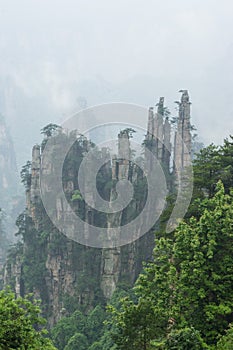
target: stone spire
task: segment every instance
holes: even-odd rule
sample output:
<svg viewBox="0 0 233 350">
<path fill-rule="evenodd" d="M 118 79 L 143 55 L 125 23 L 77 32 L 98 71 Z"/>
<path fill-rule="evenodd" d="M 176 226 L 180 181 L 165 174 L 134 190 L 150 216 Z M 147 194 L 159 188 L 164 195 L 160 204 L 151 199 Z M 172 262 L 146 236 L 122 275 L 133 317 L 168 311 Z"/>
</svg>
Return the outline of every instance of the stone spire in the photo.
<svg viewBox="0 0 233 350">
<path fill-rule="evenodd" d="M 163 125 L 164 107 L 164 97 L 160 97 L 159 103 L 158 103 L 156 120 L 157 140 L 157 156 L 159 161 L 162 162 L 163 162 L 163 148 L 164 130 Z"/>
<path fill-rule="evenodd" d="M 147 135 L 148 140 L 149 138 L 153 138 L 154 132 L 154 111 L 153 107 L 150 107 L 149 110 L 148 114 L 148 118 Z"/>
<path fill-rule="evenodd" d="M 115 179 L 119 180 L 128 179 L 129 174 L 129 170 L 130 160 L 129 162 L 130 156 L 130 152 L 131 154 L 130 147 L 129 136 L 127 130 L 122 130 L 118 135 L 118 155 L 113 158 L 112 174 L 112 178 Z"/>
<path fill-rule="evenodd" d="M 163 161 L 165 168 L 166 168 L 168 172 L 170 168 L 171 147 L 171 126 L 167 116 L 166 118 L 163 126 L 163 147 Z"/>
<path fill-rule="evenodd" d="M 190 107 L 191 103 L 189 100 L 188 90 L 179 90 L 182 92 L 181 101 L 178 103 L 179 107 L 179 112 L 177 130 L 175 136 L 175 143 L 174 158 L 176 167 L 176 171 L 179 171 L 179 169 L 183 169 L 189 165 L 190 165 L 191 143 L 191 136 L 190 113 Z"/>
<path fill-rule="evenodd" d="M 164 97 L 160 97 L 159 101 L 157 105 L 157 113 L 163 116 L 164 116 Z"/>
<path fill-rule="evenodd" d="M 182 94 L 181 99 L 178 103 L 179 107 L 179 112 L 177 124 L 177 130 L 175 133 L 174 140 L 171 140 L 171 125 L 169 119 L 165 116 L 164 99 L 162 96 L 157 105 L 157 110 L 155 114 L 152 107 L 149 108 L 148 119 L 148 124 L 146 142 L 147 147 L 157 158 L 169 172 L 170 166 L 170 159 L 172 151 L 172 144 L 174 144 L 174 152 L 175 174 L 190 165 L 191 143 L 190 107 L 191 103 L 189 99 L 188 90 L 181 90 Z"/>
<path fill-rule="evenodd" d="M 120 273 L 121 270 L 120 266 L 121 262 L 120 255 L 122 250 L 118 247 L 116 248 L 109 248 L 103 249 L 102 254 L 102 259 L 101 286 L 104 296 L 108 299 L 110 299 L 113 293 L 116 288 Z M 112 179 L 120 181 L 129 179 L 131 149 L 130 148 L 129 134 L 127 130 L 122 130 L 118 135 L 118 155 L 112 159 Z M 108 228 L 116 227 L 120 227 L 122 222 L 122 211 L 110 214 L 108 218 Z M 110 201 L 113 201 L 116 197 L 116 190 L 114 186 L 111 191 Z"/>
<path fill-rule="evenodd" d="M 32 155 L 31 174 L 31 201 L 34 203 L 38 201 L 38 197 L 40 196 L 40 191 L 39 178 L 40 174 L 41 160 L 40 147 L 39 145 L 35 145 L 32 150 Z"/>
<path fill-rule="evenodd" d="M 160 97 L 159 102 L 156 106 L 157 106 L 157 110 L 156 114 L 151 106 L 149 109 L 148 118 L 148 124 L 146 140 L 147 147 L 157 158 L 160 162 L 164 164 L 168 170 L 170 165 L 171 145 L 171 127 L 168 118 L 164 118 L 164 97 Z"/>
<path fill-rule="evenodd" d="M 28 206 L 27 204 L 30 214 L 35 223 L 35 224 L 38 229 L 38 224 L 39 220 L 37 210 L 38 204 L 40 200 L 40 179 L 41 159 L 41 150 L 39 145 L 35 145 L 32 150 L 32 154 L 31 175 L 31 182 L 30 191 L 26 194 L 30 196 L 29 202 L 28 200 L 27 202 Z"/>
</svg>

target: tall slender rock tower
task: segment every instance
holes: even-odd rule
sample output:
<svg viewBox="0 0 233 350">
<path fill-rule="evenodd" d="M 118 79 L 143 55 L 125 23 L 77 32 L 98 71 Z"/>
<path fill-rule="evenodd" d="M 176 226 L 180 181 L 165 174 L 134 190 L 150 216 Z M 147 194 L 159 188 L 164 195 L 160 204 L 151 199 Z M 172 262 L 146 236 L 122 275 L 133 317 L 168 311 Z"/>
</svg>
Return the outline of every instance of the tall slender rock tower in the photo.
<svg viewBox="0 0 233 350">
<path fill-rule="evenodd" d="M 190 106 L 191 104 L 187 90 L 180 90 L 182 93 L 181 99 L 178 103 L 179 107 L 179 112 L 176 129 L 174 136 L 174 140 L 172 140 L 171 123 L 168 116 L 165 115 L 164 98 L 161 97 L 157 106 L 157 112 L 155 112 L 153 107 L 149 107 L 147 134 L 145 142 L 147 147 L 158 159 L 167 171 L 171 171 L 171 156 L 173 156 L 174 162 L 174 166 L 173 171 L 176 175 L 189 166 L 191 158 L 190 156 L 191 152 L 191 135 L 190 112 Z M 172 143 L 174 151 L 172 155 Z"/>
<path fill-rule="evenodd" d="M 167 116 L 165 116 L 164 109 L 164 97 L 161 97 L 157 106 L 157 112 L 154 112 L 154 108 L 152 107 L 149 108 L 148 122 L 148 126 L 145 144 L 147 147 L 156 157 L 164 166 L 168 171 L 170 167 L 171 145 L 171 126 Z"/>
<path fill-rule="evenodd" d="M 103 249 L 102 254 L 102 264 L 101 283 L 101 287 L 103 291 L 104 296 L 108 299 L 111 297 L 117 285 L 119 279 L 121 268 L 120 269 L 121 262 L 120 253 L 121 255 L 121 250 L 120 246 L 115 248 L 111 248 Z M 112 165 L 112 180 L 129 180 L 130 160 L 130 152 L 131 154 L 129 136 L 126 129 L 118 134 L 118 155 L 113 158 Z M 109 216 L 108 220 L 108 228 L 117 227 L 121 226 L 123 212 L 121 211 Z M 110 200 L 114 200 L 116 195 L 114 186 L 111 191 Z"/>
<path fill-rule="evenodd" d="M 174 159 L 176 170 L 176 172 L 180 171 L 190 165 L 191 143 L 191 135 L 190 112 L 190 107 L 191 103 L 189 99 L 188 90 L 181 90 L 182 94 L 180 103 L 178 101 L 179 109 L 179 114 L 178 119 L 177 130 L 175 134 L 174 151 Z"/>
</svg>

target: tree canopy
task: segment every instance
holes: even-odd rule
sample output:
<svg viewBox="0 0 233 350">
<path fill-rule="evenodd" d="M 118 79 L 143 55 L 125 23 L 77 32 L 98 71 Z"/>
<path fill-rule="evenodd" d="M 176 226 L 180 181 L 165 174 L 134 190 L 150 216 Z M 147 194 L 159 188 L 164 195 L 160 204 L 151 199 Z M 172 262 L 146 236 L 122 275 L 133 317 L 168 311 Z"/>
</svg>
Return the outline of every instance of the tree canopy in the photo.
<svg viewBox="0 0 233 350">
<path fill-rule="evenodd" d="M 167 344 L 168 338 L 170 341 L 168 349 L 179 349 L 171 346 L 172 341 L 176 342 L 181 336 L 185 338 L 196 334 L 197 343 L 202 344 L 194 349 L 203 349 L 205 342 L 210 346 L 217 343 L 218 335 L 223 335 L 228 326 L 233 320 L 233 297 L 232 293 L 233 279 L 233 192 L 225 194 L 223 183 L 219 182 L 216 187 L 215 195 L 211 198 L 206 198 L 202 201 L 196 203 L 201 218 L 191 218 L 181 223 L 175 232 L 173 238 L 167 238 L 165 234 L 156 240 L 156 246 L 154 252 L 154 262 L 144 269 L 135 286 L 135 293 L 138 299 L 136 303 L 127 298 L 122 300 L 122 305 L 120 310 L 110 306 L 112 317 L 111 323 L 116 326 L 112 336 L 119 349 L 153 349 L 154 344 Z M 193 329 L 193 332 L 187 330 Z"/>
<path fill-rule="evenodd" d="M 49 350 L 54 350 L 56 349 L 48 338 L 45 337 L 47 332 L 43 327 L 46 321 L 40 315 L 40 309 L 37 302 L 30 301 L 30 295 L 23 299 L 22 297 L 16 298 L 15 297 L 14 293 L 9 290 L 1 290 L 0 295 L 0 349 L 5 350 L 17 349 L 22 350 L 36 350 L 40 349 Z"/>
<path fill-rule="evenodd" d="M 45 135 L 47 137 L 51 137 L 57 129 L 58 130 L 62 128 L 60 126 L 56 124 L 51 123 L 45 126 L 45 127 L 41 129 L 41 134 Z"/>
</svg>

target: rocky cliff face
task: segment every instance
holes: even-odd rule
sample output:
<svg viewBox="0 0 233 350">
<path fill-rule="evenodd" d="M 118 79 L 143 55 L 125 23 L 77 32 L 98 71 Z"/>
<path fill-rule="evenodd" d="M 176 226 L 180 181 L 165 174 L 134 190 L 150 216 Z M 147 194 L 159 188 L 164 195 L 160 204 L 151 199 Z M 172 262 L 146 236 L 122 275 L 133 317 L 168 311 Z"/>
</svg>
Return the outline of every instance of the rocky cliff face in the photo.
<svg viewBox="0 0 233 350">
<path fill-rule="evenodd" d="M 103 303 L 111 297 L 116 287 L 123 284 L 132 285 L 136 279 L 142 268 L 142 262 L 151 260 L 152 256 L 154 237 L 152 231 L 130 244 L 116 248 L 93 248 L 79 244 L 60 233 L 52 224 L 43 207 L 40 196 L 40 187 L 41 161 L 46 138 L 41 145 L 33 146 L 31 166 L 27 174 L 26 185 L 27 209 L 18 219 L 19 232 L 23 237 L 23 242 L 9 258 L 5 270 L 5 284 L 12 284 L 18 293 L 32 292 L 37 296 L 41 298 L 44 311 L 51 325 L 76 308 L 81 308 L 84 312 L 89 310 L 98 303 Z M 108 199 L 114 199 L 116 188 L 116 182 L 126 179 L 131 182 L 137 194 L 129 207 L 120 212 L 113 215 L 99 213 L 88 206 L 80 195 L 77 179 L 78 170 L 84 156 L 91 146 L 89 141 L 72 133 L 68 135 L 60 131 L 56 136 L 60 141 L 60 148 L 73 137 L 75 141 L 66 158 L 63 169 L 63 188 L 67 198 L 74 212 L 87 222 L 103 227 L 110 228 L 123 225 L 129 221 L 142 210 L 146 197 L 145 176 L 131 159 L 131 151 L 129 130 L 123 130 L 118 136 L 118 154 L 101 169 L 97 177 L 97 187 L 102 197 Z M 171 155 L 172 151 L 171 126 L 161 98 L 155 113 L 153 108 L 149 108 L 148 125 L 148 132 L 144 143 L 163 165 L 170 177 L 171 175 Z M 191 142 L 190 133 L 190 108 L 187 90 L 181 98 L 177 132 L 182 132 L 182 136 L 187 144 L 185 150 L 175 141 L 175 155 L 177 163 L 181 168 L 186 166 L 186 150 L 190 151 Z M 58 220 L 61 212 L 67 209 L 64 202 L 58 198 L 55 203 L 56 215 Z M 46 171 L 52 182 L 56 173 L 56 162 L 53 170 L 48 162 Z M 59 155 L 59 149 L 53 148 L 50 155 Z M 88 237 L 89 233 L 84 226 L 83 233 L 84 237 Z M 99 151 L 99 156 L 103 158 L 106 148 Z"/>
</svg>

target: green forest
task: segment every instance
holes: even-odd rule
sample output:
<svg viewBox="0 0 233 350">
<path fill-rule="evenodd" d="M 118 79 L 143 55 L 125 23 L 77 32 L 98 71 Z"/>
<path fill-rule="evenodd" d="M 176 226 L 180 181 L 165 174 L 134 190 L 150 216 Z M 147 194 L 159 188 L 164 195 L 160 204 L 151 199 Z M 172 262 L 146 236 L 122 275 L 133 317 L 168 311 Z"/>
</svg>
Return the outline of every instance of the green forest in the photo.
<svg viewBox="0 0 233 350">
<path fill-rule="evenodd" d="M 46 330 L 45 319 L 40 317 L 38 302 L 32 300 L 32 295 L 17 299 L 9 289 L 0 293 L 0 349 L 40 349 L 79 350 L 112 350 L 191 349 L 233 349 L 233 343 L 233 218 L 233 137 L 229 136 L 222 146 L 211 145 L 202 149 L 193 160 L 194 178 L 193 198 L 185 218 L 173 233 L 166 233 L 165 228 L 174 203 L 174 194 L 170 194 L 167 200 L 168 204 L 160 220 L 160 226 L 154 234 L 155 246 L 153 253 L 153 259 L 145 264 L 133 288 L 126 283 L 120 283 L 108 303 L 100 294 L 95 301 L 94 306 L 88 310 L 68 295 L 64 301 L 65 309 L 69 311 L 50 329 Z M 25 291 L 30 290 L 30 285 L 38 284 L 43 290 L 43 249 L 37 249 L 32 256 L 29 250 L 23 251 L 25 262 L 24 268 L 27 278 L 24 283 Z M 23 213 L 18 219 L 19 233 L 27 240 L 33 229 Z M 9 251 L 9 258 L 15 259 L 14 252 L 22 250 L 22 243 Z M 38 238 L 41 248 L 49 235 L 43 231 Z M 29 173 L 27 165 L 23 170 L 23 180 L 28 184 Z M 49 248 L 56 250 L 56 240 L 54 240 Z M 62 236 L 58 236 L 58 244 L 62 244 Z M 80 199 L 76 190 L 74 200 Z M 36 265 L 32 270 L 27 262 Z M 42 299 L 41 310 L 46 309 Z M 92 288 L 95 288 L 95 281 L 91 280 Z M 1 225 L 1 236 L 3 230 Z"/>
</svg>

